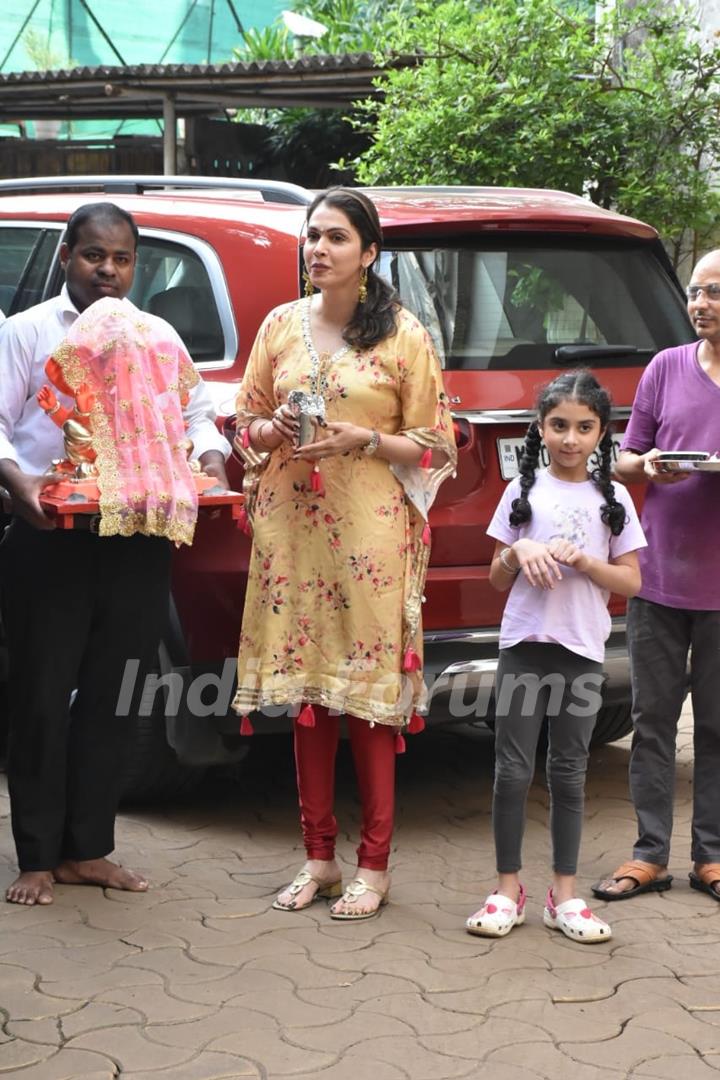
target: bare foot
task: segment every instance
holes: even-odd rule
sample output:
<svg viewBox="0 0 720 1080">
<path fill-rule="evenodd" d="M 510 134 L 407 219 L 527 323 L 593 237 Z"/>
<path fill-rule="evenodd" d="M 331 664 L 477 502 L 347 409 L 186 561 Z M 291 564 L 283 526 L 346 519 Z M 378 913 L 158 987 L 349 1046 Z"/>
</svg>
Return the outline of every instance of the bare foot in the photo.
<svg viewBox="0 0 720 1080">
<path fill-rule="evenodd" d="M 54 892 L 53 888 L 54 882 L 53 874 L 49 871 L 26 871 L 20 873 L 13 883 L 9 886 L 6 892 L 6 902 L 29 905 L 41 904 L 45 905 L 52 904 L 54 897 Z"/>
<path fill-rule="evenodd" d="M 383 902 L 389 890 L 390 884 L 390 876 L 387 871 L 380 871 L 358 867 L 353 883 L 360 878 L 378 892 L 367 890 L 355 899 L 351 898 L 350 892 L 352 884 L 348 887 L 348 900 L 344 896 L 331 907 L 331 914 L 357 916 L 370 914 L 376 911 Z"/>
<path fill-rule="evenodd" d="M 112 862 L 105 858 L 89 860 L 64 860 L 54 871 L 54 878 L 58 883 L 96 885 L 107 888 L 136 892 L 145 892 L 148 888 L 148 882 L 145 878 L 133 871 Z"/>
<path fill-rule="evenodd" d="M 275 906 L 279 909 L 298 911 L 307 906 L 312 902 L 318 892 L 341 881 L 341 870 L 335 860 L 308 860 L 302 868 L 312 879 L 298 891 L 292 890 L 288 887 L 277 896 Z"/>
</svg>

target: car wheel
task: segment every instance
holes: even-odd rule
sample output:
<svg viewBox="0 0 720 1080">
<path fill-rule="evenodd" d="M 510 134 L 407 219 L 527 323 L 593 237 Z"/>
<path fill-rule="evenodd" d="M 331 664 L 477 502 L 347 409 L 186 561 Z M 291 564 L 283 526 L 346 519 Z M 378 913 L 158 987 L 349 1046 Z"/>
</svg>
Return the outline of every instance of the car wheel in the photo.
<svg viewBox="0 0 720 1080">
<path fill-rule="evenodd" d="M 631 703 L 627 702 L 616 706 L 606 706 L 599 711 L 591 742 L 591 746 L 598 746 L 621 739 L 632 731 Z"/>
<path fill-rule="evenodd" d="M 591 741 L 591 746 L 598 746 L 621 739 L 632 732 L 631 704 L 627 702 L 616 706 L 606 706 L 601 709 L 597 718 Z M 547 745 L 547 724 L 544 724 L 538 747 L 538 754 L 544 755 Z M 490 729 L 494 730 L 495 724 L 494 709 L 489 712 L 484 721 Z"/>
<path fill-rule="evenodd" d="M 158 801 L 187 793 L 195 788 L 204 777 L 206 770 L 203 766 L 188 765 L 180 762 L 175 752 L 167 742 L 164 704 L 161 697 L 150 716 L 131 715 L 128 719 L 131 729 L 120 798 L 122 804 Z"/>
</svg>

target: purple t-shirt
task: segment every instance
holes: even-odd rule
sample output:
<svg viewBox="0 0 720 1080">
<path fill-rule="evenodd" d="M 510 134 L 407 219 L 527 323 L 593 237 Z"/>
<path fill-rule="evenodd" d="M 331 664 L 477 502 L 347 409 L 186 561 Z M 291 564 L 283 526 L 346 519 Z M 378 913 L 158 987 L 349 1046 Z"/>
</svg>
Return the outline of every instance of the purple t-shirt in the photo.
<svg viewBox="0 0 720 1080">
<path fill-rule="evenodd" d="M 523 537 L 546 543 L 555 538 L 566 539 L 595 558 L 607 561 L 643 547 L 645 540 L 634 506 L 626 489 L 618 483 L 614 484 L 616 498 L 626 509 L 626 525 L 618 537 L 612 536 L 609 527 L 601 521 L 600 511 L 606 500 L 592 480 L 577 483 L 558 480 L 546 470 L 540 470 L 529 494 L 532 511 L 531 521 L 517 528 L 509 524 L 512 501 L 520 495 L 520 481 L 517 477 L 508 485 L 487 530 L 488 535 L 508 545 Z M 504 610 L 500 633 L 500 648 L 509 647 L 523 641 L 556 642 L 571 651 L 599 662 L 604 660 L 605 642 L 611 630 L 611 621 L 607 606 L 610 593 L 596 585 L 586 574 L 561 565 L 562 580 L 549 590 L 531 586 L 522 573 L 515 578 Z"/>
<path fill-rule="evenodd" d="M 670 607 L 697 610 L 720 610 L 720 580 L 718 552 L 720 541 L 720 475 L 713 473 L 692 473 L 689 478 L 673 485 L 647 484 L 642 520 L 648 543 L 647 549 L 641 553 L 642 586 L 639 597 Z M 704 372 L 697 359 L 699 342 L 662 351 L 656 355 L 645 370 L 638 385 L 630 421 L 623 438 L 622 448 L 644 453 L 651 449 L 720 451 L 720 387 Z"/>
</svg>

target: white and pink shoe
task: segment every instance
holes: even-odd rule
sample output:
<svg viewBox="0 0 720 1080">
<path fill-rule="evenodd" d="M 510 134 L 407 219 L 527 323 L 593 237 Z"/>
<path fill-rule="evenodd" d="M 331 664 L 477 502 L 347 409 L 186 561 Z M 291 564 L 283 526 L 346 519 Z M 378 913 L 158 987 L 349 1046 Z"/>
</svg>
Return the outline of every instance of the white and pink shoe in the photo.
<svg viewBox="0 0 720 1080">
<path fill-rule="evenodd" d="M 594 914 L 583 899 L 573 898 L 555 906 L 551 888 L 547 895 L 543 919 L 545 926 L 560 931 L 573 941 L 590 944 L 610 940 L 613 934 L 610 926 Z"/>
<path fill-rule="evenodd" d="M 525 911 L 526 893 L 524 887 L 520 885 L 518 902 L 495 891 L 489 895 L 480 909 L 466 921 L 466 928 L 469 933 L 480 936 L 497 937 L 502 937 L 506 935 L 517 925 L 521 925 L 525 920 Z"/>
</svg>

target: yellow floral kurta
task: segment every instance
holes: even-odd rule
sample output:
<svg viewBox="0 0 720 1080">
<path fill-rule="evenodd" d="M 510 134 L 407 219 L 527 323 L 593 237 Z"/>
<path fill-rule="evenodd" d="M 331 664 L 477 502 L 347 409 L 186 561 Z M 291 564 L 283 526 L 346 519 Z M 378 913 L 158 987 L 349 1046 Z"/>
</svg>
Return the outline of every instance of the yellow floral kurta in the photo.
<svg viewBox="0 0 720 1080">
<path fill-rule="evenodd" d="M 266 456 L 245 447 L 247 507 L 254 535 L 238 660 L 238 690 L 232 706 L 242 715 L 268 704 L 318 704 L 374 722 L 401 726 L 425 700 L 421 670 L 404 671 L 418 665 L 422 654 L 421 601 L 429 553 L 425 516 L 439 484 L 455 467 L 455 445 L 440 369 L 428 333 L 409 311 L 399 310 L 397 334 L 368 349 L 349 348 L 319 358 L 327 421 L 346 421 L 387 434 L 402 433 L 427 448 L 445 449 L 441 468 L 395 467 L 358 449 L 320 462 L 324 494 L 311 490 L 311 463 L 292 460 L 293 449 L 286 444 Z M 310 392 L 312 342 L 309 338 L 309 299 L 275 308 L 259 331 L 237 401 L 239 430 L 259 416 L 268 418 L 294 388 Z"/>
</svg>

